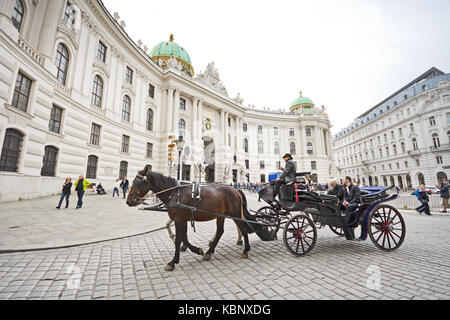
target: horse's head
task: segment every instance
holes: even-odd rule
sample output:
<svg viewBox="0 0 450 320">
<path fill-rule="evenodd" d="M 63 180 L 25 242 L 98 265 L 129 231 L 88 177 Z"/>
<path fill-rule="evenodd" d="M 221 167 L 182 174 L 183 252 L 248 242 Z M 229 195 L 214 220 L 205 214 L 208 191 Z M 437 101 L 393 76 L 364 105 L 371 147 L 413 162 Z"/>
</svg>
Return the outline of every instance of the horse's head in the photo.
<svg viewBox="0 0 450 320">
<path fill-rule="evenodd" d="M 147 164 L 143 171 L 139 171 L 132 183 L 131 188 L 126 201 L 127 205 L 133 207 L 143 203 L 144 201 L 143 197 L 150 191 L 150 183 L 148 174 L 151 170 L 151 166 Z"/>
</svg>

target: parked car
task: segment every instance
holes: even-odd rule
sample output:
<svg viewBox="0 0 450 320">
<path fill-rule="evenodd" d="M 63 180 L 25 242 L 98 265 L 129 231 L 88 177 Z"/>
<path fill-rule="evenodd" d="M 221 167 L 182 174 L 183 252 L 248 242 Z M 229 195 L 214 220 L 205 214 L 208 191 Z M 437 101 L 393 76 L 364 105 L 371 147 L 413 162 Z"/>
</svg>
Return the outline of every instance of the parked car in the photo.
<svg viewBox="0 0 450 320">
<path fill-rule="evenodd" d="M 439 194 L 440 192 L 439 188 L 433 187 L 425 187 L 425 192 L 426 190 L 427 194 L 431 195 L 432 194 Z"/>
</svg>

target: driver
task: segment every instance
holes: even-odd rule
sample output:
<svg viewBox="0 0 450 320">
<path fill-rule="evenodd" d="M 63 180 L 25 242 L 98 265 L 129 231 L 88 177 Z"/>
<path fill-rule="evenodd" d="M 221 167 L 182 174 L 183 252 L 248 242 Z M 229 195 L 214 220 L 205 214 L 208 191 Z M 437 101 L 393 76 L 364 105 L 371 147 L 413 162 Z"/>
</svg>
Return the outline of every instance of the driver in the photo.
<svg viewBox="0 0 450 320">
<path fill-rule="evenodd" d="M 296 179 L 296 164 L 295 164 L 291 155 L 287 153 L 283 156 L 283 160 L 287 163 L 286 164 L 284 169 L 280 167 L 280 168 L 283 172 L 275 182 L 274 192 L 273 194 L 275 198 L 279 193 L 279 191 L 281 184 L 283 184 L 297 180 Z"/>
</svg>

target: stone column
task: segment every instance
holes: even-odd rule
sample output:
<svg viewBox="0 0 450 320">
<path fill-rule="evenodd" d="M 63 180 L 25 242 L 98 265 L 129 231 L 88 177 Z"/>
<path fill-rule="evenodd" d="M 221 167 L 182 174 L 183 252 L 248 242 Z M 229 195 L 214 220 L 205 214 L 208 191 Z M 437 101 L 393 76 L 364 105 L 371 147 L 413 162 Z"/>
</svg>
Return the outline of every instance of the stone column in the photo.
<svg viewBox="0 0 450 320">
<path fill-rule="evenodd" d="M 54 44 L 58 25 L 62 18 L 62 11 L 65 5 L 65 1 L 55 0 L 47 0 L 46 11 L 45 16 L 42 23 L 42 27 L 38 45 L 38 50 L 53 62 L 52 60 L 54 56 Z M 81 16 L 76 18 L 81 19 Z"/>
<path fill-rule="evenodd" d="M 178 124 L 179 120 L 180 100 L 180 89 L 176 88 L 175 91 L 175 95 L 173 103 L 173 117 L 172 130 L 174 133 L 175 131 L 178 137 Z"/>
<path fill-rule="evenodd" d="M 196 97 L 195 96 L 192 100 L 192 138 L 194 142 L 194 143 L 198 136 L 198 125 L 199 127 L 198 118 L 198 98 Z"/>
<path fill-rule="evenodd" d="M 223 144 L 224 142 L 224 130 L 225 132 L 224 123 L 225 113 L 222 109 L 220 112 L 220 132 L 221 130 L 220 144 Z"/>
<path fill-rule="evenodd" d="M 314 127 L 315 135 L 315 151 L 316 155 L 322 154 L 321 141 L 321 128 L 317 126 Z"/>
<path fill-rule="evenodd" d="M 166 127 L 168 132 L 173 133 L 172 131 L 173 103 L 173 97 L 174 89 L 173 87 L 169 87 L 167 90 L 167 97 L 166 102 L 167 100 L 166 111 L 167 111 L 166 116 L 167 116 L 166 123 Z"/>
<path fill-rule="evenodd" d="M 197 137 L 200 139 L 202 139 L 203 118 L 203 99 L 199 99 L 198 104 L 198 116 Z"/>
</svg>

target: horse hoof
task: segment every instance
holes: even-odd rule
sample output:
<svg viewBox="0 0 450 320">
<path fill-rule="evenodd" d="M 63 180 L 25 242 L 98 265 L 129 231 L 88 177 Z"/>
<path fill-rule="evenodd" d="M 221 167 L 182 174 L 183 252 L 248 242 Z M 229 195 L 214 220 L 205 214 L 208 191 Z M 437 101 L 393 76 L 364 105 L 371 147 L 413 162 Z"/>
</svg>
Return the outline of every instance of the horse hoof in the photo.
<svg viewBox="0 0 450 320">
<path fill-rule="evenodd" d="M 209 261 L 211 258 L 211 254 L 207 254 L 203 256 L 203 260 L 205 261 Z"/>
<path fill-rule="evenodd" d="M 243 253 L 242 253 L 240 257 L 242 258 L 240 259 L 248 259 L 248 255 Z"/>
<path fill-rule="evenodd" d="M 165 265 L 167 266 L 163 269 L 166 271 L 172 271 L 176 268 L 174 267 L 169 265 Z"/>
<path fill-rule="evenodd" d="M 204 256 L 204 252 L 202 248 L 199 248 L 199 255 Z"/>
<path fill-rule="evenodd" d="M 184 246 L 184 245 L 180 247 L 180 251 L 183 252 L 185 252 L 187 250 L 187 246 Z"/>
<path fill-rule="evenodd" d="M 244 245 L 243 244 L 243 241 L 241 240 L 239 241 L 237 241 L 237 245 L 240 246 Z"/>
</svg>

